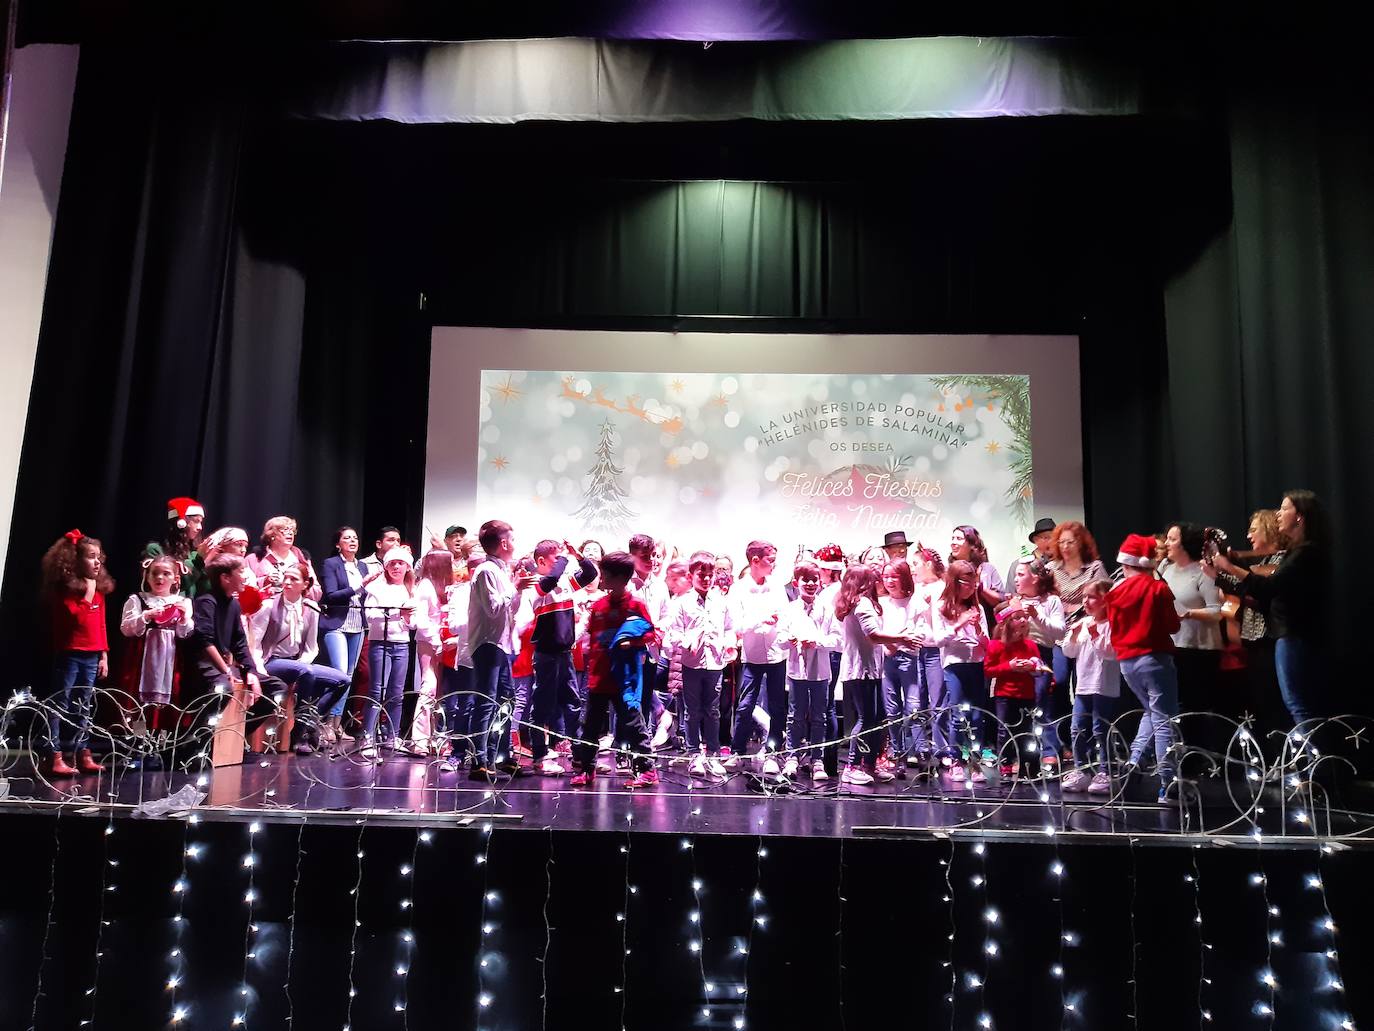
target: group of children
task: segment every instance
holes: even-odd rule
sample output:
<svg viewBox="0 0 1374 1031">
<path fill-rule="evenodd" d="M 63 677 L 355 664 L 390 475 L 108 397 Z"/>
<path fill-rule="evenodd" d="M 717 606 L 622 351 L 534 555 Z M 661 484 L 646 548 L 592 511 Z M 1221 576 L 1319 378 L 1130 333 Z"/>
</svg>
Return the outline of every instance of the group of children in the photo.
<svg viewBox="0 0 1374 1031">
<path fill-rule="evenodd" d="M 169 503 L 169 540 L 145 551 L 143 582 L 124 607 L 119 630 L 131 640 L 121 680 L 153 726 L 162 706 L 247 685 L 254 719 L 266 716 L 289 688 L 297 693 L 297 753 L 324 749 L 376 762 L 387 748 L 440 755 L 444 769 L 482 779 L 536 772 L 585 787 L 616 766 L 597 755 L 607 733 L 628 760 L 627 787 L 658 783 L 657 757 L 680 742 L 689 776 L 715 781 L 750 763 L 766 778 L 826 780 L 836 771 L 851 786 L 904 778 L 910 766 L 956 783 L 1056 768 L 1072 760 L 1061 787 L 1100 794 L 1112 791 L 1107 734 L 1124 680 L 1145 711 L 1129 760 L 1137 765 L 1153 742 L 1163 800 L 1171 789 L 1177 689 L 1171 654 L 1179 623 L 1169 586 L 1154 575 L 1155 538 L 1131 535 L 1120 548 L 1121 583 L 1072 564 L 1073 586 L 1061 596 L 1065 565 L 1036 554 L 1015 563 L 1007 592 L 974 527 L 956 527 L 947 556 L 890 533 L 881 548 L 851 562 L 835 544 L 816 549 L 781 575 L 774 545 L 751 540 L 741 572 L 708 550 L 678 555 L 643 533 L 630 538 L 625 550 L 605 553 L 597 542 L 541 541 L 519 558 L 513 528 L 498 519 L 483 524 L 474 541 L 456 526 L 417 564 L 393 527 L 383 529 L 372 557 L 359 559 L 357 532 L 343 527 L 319 583 L 287 517 L 269 520 L 258 555 L 246 556 L 247 534 L 222 530 L 200 540 L 203 509 L 185 497 Z M 74 530 L 55 543 L 44 560 L 56 652 L 48 726 L 33 739 L 48 773 L 61 776 L 100 769 L 89 747 L 92 687 L 107 671 L 104 598 L 113 589 L 99 541 Z M 357 741 L 348 735 L 344 721 L 364 636 L 368 645 Z M 1074 682 L 1070 748 L 1060 747 L 1053 706 L 1069 687 Z M 402 733 L 403 699 L 409 688 L 418 695 L 409 736 Z M 1079 523 L 1051 526 L 1055 536 L 1092 539 Z M 721 720 L 725 676 L 733 681 L 733 719 Z"/>
</svg>

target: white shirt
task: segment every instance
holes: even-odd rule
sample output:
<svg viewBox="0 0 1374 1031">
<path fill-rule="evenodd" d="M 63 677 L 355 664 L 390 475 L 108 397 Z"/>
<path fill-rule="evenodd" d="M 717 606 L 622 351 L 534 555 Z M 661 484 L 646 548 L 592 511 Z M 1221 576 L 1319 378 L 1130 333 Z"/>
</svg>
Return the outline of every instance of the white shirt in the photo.
<svg viewBox="0 0 1374 1031">
<path fill-rule="evenodd" d="M 437 652 L 441 647 L 441 634 L 443 611 L 433 582 L 422 578 L 415 588 L 415 626 L 417 634 L 417 641 Z"/>
<path fill-rule="evenodd" d="M 1115 698 L 1120 696 L 1121 675 L 1118 661 L 1110 640 L 1110 623 L 1106 620 L 1095 624 L 1096 634 L 1091 636 L 1088 631 L 1089 619 L 1076 624 L 1076 630 L 1064 639 L 1062 646 L 1065 655 L 1076 659 L 1077 695 L 1098 695 Z"/>
<path fill-rule="evenodd" d="M 1214 580 L 1204 574 L 1200 561 L 1177 566 L 1166 561 L 1159 570 L 1174 596 L 1176 609 L 1180 615 L 1191 609 L 1201 609 L 1210 612 L 1219 612 L 1223 601 L 1221 593 Z M 1173 643 L 1180 648 L 1219 650 L 1222 646 L 1219 622 L 1182 618 L 1179 631 L 1172 635 Z"/>
<path fill-rule="evenodd" d="M 725 652 L 735 645 L 736 637 L 731 608 L 717 590 L 711 589 L 704 598 L 694 589 L 676 599 L 672 606 L 666 645 L 670 647 L 681 647 L 681 663 L 686 668 L 714 670 L 722 669 L 726 664 Z"/>
<path fill-rule="evenodd" d="M 450 640 L 456 652 L 454 665 L 469 668 L 473 665 L 469 646 L 467 629 L 469 610 L 469 599 L 471 584 L 467 581 L 450 586 L 447 605 L 447 624 L 450 634 Z"/>
<path fill-rule="evenodd" d="M 782 614 L 789 602 L 784 589 L 776 577 L 769 576 L 761 583 L 756 582 L 752 575 L 747 574 L 731 588 L 729 597 L 736 607 L 735 618 L 740 637 L 742 658 L 745 663 L 772 664 L 787 661 L 788 649 L 781 641 Z"/>
<path fill-rule="evenodd" d="M 1038 645 L 1052 647 L 1057 644 L 1063 636 L 1066 628 L 1066 619 L 1061 599 L 1056 594 L 1049 594 L 1035 598 L 1021 597 L 1022 605 L 1034 605 L 1036 613 L 1029 618 L 1029 638 Z"/>
<path fill-rule="evenodd" d="M 507 563 L 497 558 L 489 558 L 473 572 L 469 597 L 468 636 L 470 649 L 473 653 L 483 644 L 492 643 L 508 654 L 514 654 L 517 649 L 515 621 L 521 598 L 510 575 Z"/>
<path fill-rule="evenodd" d="M 405 583 L 395 584 L 379 579 L 368 585 L 364 593 L 363 606 L 368 628 L 368 640 L 374 642 L 408 643 L 414 617 L 414 601 Z"/>
<path fill-rule="evenodd" d="M 881 678 L 885 647 L 869 641 L 869 634 L 882 632 L 881 616 L 868 597 L 860 597 L 842 625 L 841 658 L 839 676 L 841 682 Z"/>
<path fill-rule="evenodd" d="M 783 614 L 784 635 L 789 638 L 787 646 L 787 675 L 792 680 L 829 681 L 831 676 L 830 655 L 841 646 L 841 632 L 834 619 L 833 607 L 826 605 L 818 596 L 809 606 L 800 596 L 790 603 Z M 816 645 L 803 647 L 790 638 L 815 641 Z"/>
<path fill-rule="evenodd" d="M 349 602 L 349 607 L 344 620 L 340 627 L 340 631 L 353 633 L 362 632 L 364 628 L 360 596 L 364 575 L 362 568 L 357 560 L 350 562 L 344 559 L 343 563 L 348 584 L 354 593 Z"/>
<path fill-rule="evenodd" d="M 986 631 L 983 624 L 984 619 L 981 604 L 975 603 L 976 618 L 970 623 L 956 629 L 953 623 L 946 620 L 941 611 L 941 607 L 938 603 L 933 607 L 932 616 L 933 635 L 936 645 L 940 648 L 942 667 L 958 663 L 983 662 L 986 652 Z"/>
<path fill-rule="evenodd" d="M 921 615 L 923 599 L 916 593 L 904 599 L 898 600 L 889 595 L 882 599 L 882 611 L 881 616 L 883 633 L 893 635 L 903 635 L 912 629 L 915 618 Z M 897 650 L 910 653 L 912 650 L 904 646 L 899 646 Z"/>
</svg>

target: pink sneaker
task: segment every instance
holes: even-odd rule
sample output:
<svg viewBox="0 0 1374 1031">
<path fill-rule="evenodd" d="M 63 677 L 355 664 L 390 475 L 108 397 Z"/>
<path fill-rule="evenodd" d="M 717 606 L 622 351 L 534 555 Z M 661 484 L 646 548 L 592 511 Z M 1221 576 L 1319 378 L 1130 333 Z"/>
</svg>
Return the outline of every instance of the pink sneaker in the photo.
<svg viewBox="0 0 1374 1031">
<path fill-rule="evenodd" d="M 660 783 L 658 771 L 655 769 L 649 769 L 641 772 L 631 779 L 625 782 L 623 786 L 628 789 L 654 786 Z"/>
<path fill-rule="evenodd" d="M 594 772 L 579 772 L 569 780 L 570 787 L 588 787 L 593 786 L 595 778 Z"/>
</svg>

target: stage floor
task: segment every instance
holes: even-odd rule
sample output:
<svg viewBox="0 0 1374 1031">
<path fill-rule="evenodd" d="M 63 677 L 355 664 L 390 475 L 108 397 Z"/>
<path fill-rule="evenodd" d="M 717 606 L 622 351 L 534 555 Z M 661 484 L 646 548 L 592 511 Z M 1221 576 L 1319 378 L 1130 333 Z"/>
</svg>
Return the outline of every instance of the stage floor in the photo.
<svg viewBox="0 0 1374 1031">
<path fill-rule="evenodd" d="M 690 779 L 684 765 L 661 762 L 658 787 L 625 789 L 625 775 L 599 775 L 593 788 L 570 788 L 566 778 L 502 777 L 490 785 L 443 770 L 437 761 L 396 755 L 378 766 L 341 759 L 273 755 L 199 774 L 127 771 L 44 782 L 24 758 L 6 763 L 8 794 L 0 803 L 0 811 L 63 809 L 83 813 L 112 809 L 116 815 L 135 815 L 136 808 L 192 784 L 206 796 L 196 810 L 202 819 L 309 819 L 313 822 L 383 821 L 404 825 L 446 825 L 491 822 L 510 828 L 838 838 L 857 836 L 937 836 L 970 832 L 1025 839 L 1062 835 L 1081 840 L 1113 840 L 1122 836 L 1177 844 L 1180 839 L 1232 839 L 1254 844 L 1256 824 L 1266 842 L 1311 845 L 1314 834 L 1356 842 L 1374 832 L 1374 804 L 1356 786 L 1345 792 L 1343 807 L 1323 807 L 1270 784 L 1256 803 L 1240 784 L 1211 779 L 1200 782 L 1199 802 L 1166 806 L 1154 802 L 1156 787 L 1148 777 L 1112 798 L 1062 793 L 1055 778 L 968 787 L 922 777 L 863 787 L 801 779 L 792 784 L 767 783 L 751 773 L 737 772 L 723 782 Z"/>
</svg>

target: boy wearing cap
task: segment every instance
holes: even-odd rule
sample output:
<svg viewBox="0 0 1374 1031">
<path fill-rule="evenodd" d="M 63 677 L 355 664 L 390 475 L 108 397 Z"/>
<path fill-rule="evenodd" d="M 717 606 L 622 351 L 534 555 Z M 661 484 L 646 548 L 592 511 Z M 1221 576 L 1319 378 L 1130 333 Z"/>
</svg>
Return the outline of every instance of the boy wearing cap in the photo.
<svg viewBox="0 0 1374 1031">
<path fill-rule="evenodd" d="M 1145 748 L 1153 737 L 1161 788 L 1157 800 L 1167 802 L 1177 791 L 1171 752 L 1175 740 L 1172 719 L 1178 715 L 1178 684 L 1172 636 L 1181 626 L 1169 585 L 1155 576 L 1155 539 L 1148 535 L 1130 534 L 1121 545 L 1117 558 L 1126 576 L 1107 596 L 1108 614 L 1112 641 L 1125 681 L 1145 709 L 1131 749 L 1127 772 L 1139 766 Z"/>
</svg>

